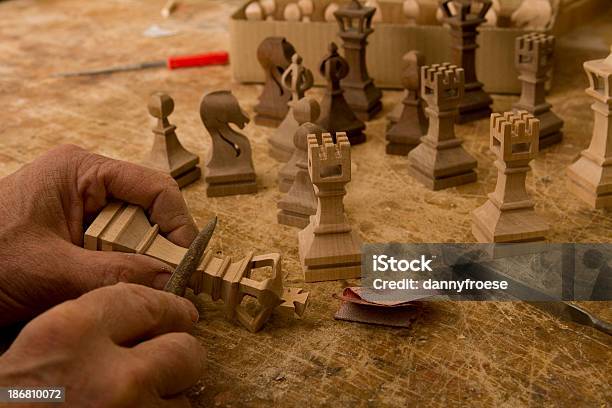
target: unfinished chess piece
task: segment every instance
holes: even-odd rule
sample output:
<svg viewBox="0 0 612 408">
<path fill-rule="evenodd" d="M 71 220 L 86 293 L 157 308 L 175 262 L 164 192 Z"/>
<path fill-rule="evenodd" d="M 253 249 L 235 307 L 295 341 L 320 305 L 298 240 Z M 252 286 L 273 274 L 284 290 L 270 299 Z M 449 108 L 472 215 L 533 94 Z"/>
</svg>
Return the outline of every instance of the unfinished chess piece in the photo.
<svg viewBox="0 0 612 408">
<path fill-rule="evenodd" d="M 303 158 L 303 154 L 297 150 L 296 138 L 299 133 L 303 132 L 302 125 L 310 123 L 318 129 L 322 129 L 319 125 L 314 125 L 320 114 L 320 107 L 317 101 L 308 97 L 304 97 L 294 104 L 293 109 L 293 115 L 299 126 L 293 137 L 294 149 L 292 156 L 288 162 L 283 166 L 279 172 L 279 190 L 284 193 L 288 192 L 294 180 L 298 169 L 297 162 Z M 306 153 L 306 146 L 302 149 Z"/>
<path fill-rule="evenodd" d="M 276 4 L 276 0 L 260 0 L 260 3 L 266 20 L 271 21 L 275 19 Z"/>
<path fill-rule="evenodd" d="M 398 122 L 387 131 L 386 138 L 388 142 L 386 149 L 387 154 L 400 155 L 406 155 L 415 147 L 420 143 L 420 139 L 427 132 L 427 122 L 420 93 L 420 70 L 424 63 L 424 56 L 418 51 L 410 51 L 403 57 L 404 67 L 402 82 L 406 90 L 406 96 L 401 104 L 403 108 L 401 116 Z"/>
<path fill-rule="evenodd" d="M 596 100 L 591 107 L 594 112 L 594 121 L 592 137 L 589 148 L 581 152 L 579 159 L 568 168 L 569 188 L 577 196 L 594 208 L 612 208 L 612 48 L 611 46 L 610 55 L 605 59 L 584 62 L 584 67 L 589 79 L 590 86 L 585 92 Z"/>
<path fill-rule="evenodd" d="M 561 142 L 563 122 L 555 113 L 550 110 L 552 105 L 546 102 L 546 83 L 553 65 L 553 56 L 555 44 L 555 38 L 551 35 L 540 33 L 532 33 L 516 38 L 515 55 L 515 64 L 520 73 L 519 79 L 522 83 L 522 91 L 520 99 L 512 108 L 516 111 L 526 111 L 534 115 L 540 122 L 540 132 L 539 149 Z"/>
<path fill-rule="evenodd" d="M 169 123 L 168 116 L 174 111 L 174 101 L 169 95 L 159 92 L 157 92 L 151 95 L 148 104 L 148 110 L 151 115 L 157 119 L 157 125 L 153 128 L 154 140 L 152 148 L 147 158 L 143 161 L 143 165 L 155 169 L 172 176 L 181 188 L 197 180 L 201 177 L 201 170 L 198 166 L 199 160 L 198 156 L 188 151 L 182 146 L 177 137 L 175 132 L 176 126 Z"/>
<path fill-rule="evenodd" d="M 368 73 L 366 62 L 366 50 L 368 43 L 367 38 L 373 33 L 372 22 L 376 9 L 372 7 L 365 7 L 357 0 L 352 0 L 347 6 L 339 8 L 335 13 L 340 29 L 338 34 L 343 41 L 344 55 L 349 66 L 348 74 L 342 80 L 342 86 L 345 92 L 344 97 L 356 116 L 363 121 L 370 120 L 382 110 L 382 93 L 375 85 Z"/>
<path fill-rule="evenodd" d="M 212 139 L 212 147 L 206 165 L 205 180 L 207 184 L 206 192 L 208 197 L 215 197 L 240 194 L 257 193 L 256 177 L 252 160 L 252 153 L 249 141 L 245 136 L 233 130 L 228 124 L 233 123 L 241 129 L 250 121 L 248 117 L 241 108 L 237 100 L 230 91 L 216 91 L 204 96 L 200 105 L 200 116 Z"/>
<path fill-rule="evenodd" d="M 491 0 L 442 0 L 441 5 L 444 16 L 444 20 L 451 28 L 452 54 L 452 63 L 464 69 L 465 73 L 465 95 L 459 106 L 458 123 L 464 123 L 483 118 L 488 118 L 491 113 L 491 106 L 493 102 L 490 96 L 484 91 L 482 83 L 478 81 L 476 73 L 476 58 L 478 27 L 486 21 L 485 16 L 492 5 Z M 451 6 L 451 2 L 455 6 L 456 12 Z"/>
<path fill-rule="evenodd" d="M 277 127 L 283 120 L 286 116 L 289 109 L 288 103 L 292 95 L 285 90 L 281 83 L 282 74 L 291 63 L 291 58 L 295 53 L 294 47 L 284 37 L 268 37 L 259 46 L 257 52 L 257 57 L 259 62 L 265 73 L 265 83 L 261 94 L 259 97 L 259 103 L 253 108 L 256 114 L 254 120 L 256 124 L 262 126 Z"/>
<path fill-rule="evenodd" d="M 245 14 L 246 20 L 251 21 L 260 21 L 264 19 L 264 12 L 259 2 L 257 1 L 252 1 L 254 2 L 249 3 L 245 9 Z"/>
<path fill-rule="evenodd" d="M 285 8 L 283 12 L 284 21 L 297 22 L 301 21 L 302 17 L 302 13 L 300 8 L 298 4 L 296 3 L 290 3 L 285 6 Z"/>
<path fill-rule="evenodd" d="M 298 5 L 300 9 L 302 17 L 302 22 L 311 22 L 313 13 L 314 13 L 314 4 L 313 0 L 298 0 Z"/>
<path fill-rule="evenodd" d="M 293 106 L 304 97 L 306 91 L 311 88 L 314 82 L 313 76 L 310 70 L 303 66 L 303 59 L 297 54 L 293 54 L 291 65 L 286 69 L 281 78 L 281 85 L 291 96 L 288 103 L 289 109 L 287 115 L 274 133 L 269 139 L 270 149 L 270 155 L 281 162 L 286 162 L 291 158 L 294 149 L 293 140 L 293 136 L 299 125 L 294 116 L 293 111 Z"/>
<path fill-rule="evenodd" d="M 520 6 L 512 13 L 511 20 L 513 26 L 519 28 L 526 30 L 543 30 L 547 28 L 552 19 L 553 12 L 550 0 L 523 0 Z"/>
<path fill-rule="evenodd" d="M 526 189 L 526 176 L 530 168 L 529 164 L 538 152 L 539 128 L 539 121 L 531 114 L 525 111 L 518 112 L 507 112 L 502 115 L 497 113 L 492 114 L 490 128 L 490 148 L 496 157 L 495 165 L 498 169 L 498 177 L 495 191 L 488 196 L 488 201 L 472 213 L 472 233 L 479 242 L 502 243 L 530 242 L 544 240 L 549 227 L 537 214 L 534 209 L 534 203 L 531 199 Z"/>
<path fill-rule="evenodd" d="M 327 22 L 336 22 L 335 12 L 339 9 L 339 5 L 335 2 L 331 2 L 325 9 L 324 14 L 324 20 Z"/>
<path fill-rule="evenodd" d="M 320 104 L 321 110 L 321 114 L 317 123 L 322 127 L 334 135 L 339 132 L 345 132 L 347 135 L 352 146 L 363 142 L 367 139 L 364 133 L 365 125 L 362 121 L 358 119 L 344 97 L 344 92 L 340 82 L 349 73 L 349 67 L 347 61 L 338 54 L 338 49 L 336 44 L 332 42 L 329 47 L 329 52 L 322 60 L 319 67 L 321 75 L 326 79 L 327 83 L 326 89 Z"/>
<path fill-rule="evenodd" d="M 361 277 L 361 240 L 357 232 L 352 229 L 344 212 L 343 198 L 346 193 L 345 185 L 351 180 L 351 146 L 346 135 L 342 133 L 336 133 L 336 143 L 333 142 L 331 134 L 325 133 L 320 143 L 315 135 L 308 135 L 308 162 L 309 172 L 318 200 L 316 215 L 311 217 L 309 225 L 298 234 L 300 260 L 303 266 L 305 282 L 311 282 L 357 278 Z"/>
<path fill-rule="evenodd" d="M 429 124 L 427 135 L 421 138 L 421 143 L 409 153 L 409 173 L 431 190 L 438 190 L 469 183 L 476 181 L 477 175 L 474 170 L 477 166 L 477 162 L 462 146 L 463 141 L 456 136 L 454 128 L 460 102 L 464 94 L 464 70 L 448 63 L 421 67 L 421 95 L 427 104 L 426 112 L 429 119 Z"/>
<path fill-rule="evenodd" d="M 417 0 L 404 0 L 403 3 L 402 8 L 407 24 L 412 25 L 416 25 L 419 19 L 421 13 L 421 9 L 419 4 Z"/>
</svg>

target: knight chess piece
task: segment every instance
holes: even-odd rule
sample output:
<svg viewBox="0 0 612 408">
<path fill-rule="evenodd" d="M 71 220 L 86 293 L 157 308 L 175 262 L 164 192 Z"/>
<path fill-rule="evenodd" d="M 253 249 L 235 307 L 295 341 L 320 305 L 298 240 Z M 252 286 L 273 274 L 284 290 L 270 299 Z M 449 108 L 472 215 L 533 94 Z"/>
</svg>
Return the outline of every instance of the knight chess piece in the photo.
<svg viewBox="0 0 612 408">
<path fill-rule="evenodd" d="M 181 188 L 197 180 L 201 177 L 201 170 L 198 166 L 199 161 L 199 157 L 185 149 L 177 138 L 175 125 L 170 124 L 168 118 L 172 113 L 174 109 L 174 100 L 168 95 L 161 92 L 156 92 L 151 95 L 148 104 L 148 110 L 151 116 L 157 118 L 157 124 L 153 129 L 154 139 L 152 148 L 147 157 L 143 162 L 143 165 L 160 171 L 173 177 Z"/>
<path fill-rule="evenodd" d="M 344 91 L 341 85 L 341 80 L 349 73 L 349 66 L 346 60 L 338 54 L 338 48 L 336 44 L 332 42 L 329 47 L 329 52 L 321 61 L 319 69 L 322 76 L 326 79 L 327 83 L 325 92 L 320 103 L 321 110 L 321 114 L 317 123 L 333 135 L 339 132 L 345 132 L 352 146 L 361 143 L 367 139 L 364 133 L 365 128 L 365 124 L 355 116 L 354 112 L 348 104 L 344 97 Z"/>
<path fill-rule="evenodd" d="M 212 145 L 206 165 L 205 180 L 207 184 L 206 192 L 208 197 L 214 197 L 241 194 L 257 193 L 256 176 L 252 160 L 252 153 L 250 143 L 247 137 L 233 130 L 228 124 L 233 123 L 242 130 L 249 121 L 248 116 L 241 108 L 237 100 L 230 91 L 215 91 L 204 96 L 200 105 L 200 114 L 202 121 L 209 133 L 212 140 Z"/>
<path fill-rule="evenodd" d="M 254 120 L 256 124 L 261 126 L 276 127 L 280 124 L 287 115 L 289 108 L 288 103 L 292 95 L 281 85 L 282 72 L 288 68 L 291 62 L 291 58 L 295 53 L 294 47 L 284 37 L 268 37 L 259 46 L 257 52 L 257 57 L 259 62 L 265 73 L 265 82 L 258 103 L 254 108 L 256 114 Z"/>
<path fill-rule="evenodd" d="M 540 132 L 539 149 L 561 142 L 563 122 L 551 109 L 552 105 L 546 101 L 546 83 L 549 78 L 549 74 L 553 66 L 553 59 L 555 40 L 554 36 L 541 33 L 532 33 L 516 38 L 515 55 L 515 64 L 520 73 L 519 79 L 522 83 L 522 90 L 520 100 L 512 106 L 515 111 L 526 111 L 534 115 L 540 122 Z"/>
<path fill-rule="evenodd" d="M 406 155 L 415 147 L 420 143 L 420 139 L 427 131 L 428 122 L 424 111 L 422 99 L 420 95 L 420 70 L 424 63 L 424 56 L 418 51 L 409 51 L 403 58 L 404 65 L 403 78 L 403 84 L 406 89 L 406 96 L 400 105 L 403 107 L 400 118 L 397 123 L 388 130 L 386 136 L 388 143 L 386 147 L 387 154 L 400 155 Z"/>
<path fill-rule="evenodd" d="M 537 214 L 534 209 L 534 203 L 527 192 L 525 183 L 527 173 L 530 169 L 529 164 L 538 152 L 539 130 L 539 121 L 531 114 L 525 111 L 507 112 L 503 115 L 496 113 L 491 116 L 490 131 L 490 148 L 496 157 L 495 165 L 498 169 L 498 177 L 495 191 L 488 196 L 488 201 L 472 213 L 472 231 L 477 240 L 484 243 L 499 243 L 530 242 L 544 240 L 549 227 Z"/>
<path fill-rule="evenodd" d="M 421 94 L 427 104 L 426 112 L 429 119 L 429 127 L 426 135 L 421 138 L 421 143 L 409 153 L 409 173 L 431 190 L 438 190 L 473 182 L 477 180 L 477 175 L 474 170 L 477 166 L 477 162 L 462 146 L 463 141 L 456 136 L 454 128 L 460 102 L 464 94 L 464 70 L 448 63 L 421 67 Z"/>
<path fill-rule="evenodd" d="M 361 277 L 361 240 L 358 234 L 350 225 L 344 211 L 343 199 L 346 193 L 345 185 L 351 180 L 351 146 L 345 133 L 336 133 L 336 143 L 334 143 L 331 134 L 325 133 L 319 143 L 316 135 L 308 135 L 308 168 L 318 201 L 316 214 L 311 216 L 309 225 L 298 234 L 300 260 L 303 266 L 305 282 L 311 282 L 357 278 Z"/>
</svg>

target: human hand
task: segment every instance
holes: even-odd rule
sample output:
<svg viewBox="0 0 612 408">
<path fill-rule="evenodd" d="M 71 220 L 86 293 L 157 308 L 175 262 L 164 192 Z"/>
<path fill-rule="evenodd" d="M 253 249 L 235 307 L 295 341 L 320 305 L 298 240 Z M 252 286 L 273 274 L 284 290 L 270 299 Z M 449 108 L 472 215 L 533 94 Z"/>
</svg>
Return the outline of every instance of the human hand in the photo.
<svg viewBox="0 0 612 408">
<path fill-rule="evenodd" d="M 175 295 L 134 284 L 119 284 L 91 291 L 77 299 L 60 304 L 31 321 L 26 325 L 10 348 L 0 359 L 0 386 L 31 387 L 65 387 L 66 406 L 106 408 L 123 407 L 189 407 L 189 401 L 181 393 L 195 384 L 203 372 L 204 350 L 196 339 L 187 333 L 198 319 L 198 313 L 191 302 Z"/>
<path fill-rule="evenodd" d="M 143 207 L 167 238 L 180 246 L 188 246 L 198 233 L 176 183 L 171 177 L 147 168 L 93 154 L 74 146 L 62 146 L 52 150 L 35 161 L 0 181 L 0 326 L 29 319 L 52 306 L 99 287 L 121 282 L 129 282 L 163 288 L 172 271 L 165 263 L 142 255 L 108 252 L 96 252 L 83 249 L 83 225 L 93 219 L 111 197 Z"/>
</svg>

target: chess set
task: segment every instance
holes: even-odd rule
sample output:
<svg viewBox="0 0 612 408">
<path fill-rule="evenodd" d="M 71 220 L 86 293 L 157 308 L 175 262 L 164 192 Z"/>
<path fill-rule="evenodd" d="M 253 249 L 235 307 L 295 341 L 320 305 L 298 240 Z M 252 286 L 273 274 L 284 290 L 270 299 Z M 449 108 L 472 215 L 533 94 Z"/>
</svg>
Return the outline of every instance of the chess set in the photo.
<svg viewBox="0 0 612 408">
<path fill-rule="evenodd" d="M 515 243 L 544 241 L 549 227 L 536 212 L 525 183 L 531 161 L 537 160 L 539 150 L 563 142 L 563 123 L 546 100 L 546 83 L 553 65 L 555 36 L 537 32 L 515 38 L 514 60 L 523 91 L 510 112 L 492 113 L 492 100 L 475 74 L 479 26 L 484 23 L 492 1 L 450 0 L 439 2 L 443 20 L 451 29 L 453 57 L 449 62 L 431 63 L 416 49 L 404 54 L 400 81 L 406 90 L 403 100 L 389 115 L 384 154 L 404 156 L 410 176 L 434 192 L 477 181 L 477 162 L 454 131 L 458 125 L 479 120 L 489 120 L 490 150 L 496 157 L 497 185 L 484 204 L 472 211 L 472 232 L 476 241 L 486 243 Z M 266 78 L 255 110 L 254 124 L 271 128 L 268 155 L 281 163 L 278 174 L 279 190 L 284 194 L 277 204 L 277 223 L 297 228 L 299 255 L 305 283 L 361 278 L 361 240 L 357 230 L 349 223 L 343 201 L 351 175 L 351 150 L 354 145 L 367 144 L 366 122 L 380 114 L 382 93 L 369 74 L 366 61 L 367 39 L 375 30 L 376 9 L 354 0 L 332 11 L 339 27 L 341 48 L 331 41 L 316 68 L 327 84 L 320 101 L 307 95 L 313 84 L 313 74 L 293 45 L 285 38 L 272 36 L 262 41 L 257 50 L 257 59 Z M 231 127 L 242 129 L 250 120 L 230 91 L 220 90 L 203 96 L 200 107 L 200 116 L 213 144 L 202 170 L 197 156 L 183 148 L 169 119 L 175 105 L 169 94 L 153 93 L 148 104 L 149 113 L 157 119 L 151 152 L 142 163 L 172 176 L 182 188 L 203 176 L 208 197 L 257 193 L 256 173 L 248 137 Z M 252 331 L 259 330 L 276 307 L 284 306 L 302 315 L 309 295 L 300 289 L 283 288 L 280 255 L 249 256 L 237 262 L 207 253 L 190 285 L 195 291 L 226 302 L 229 318 L 236 318 Z M 591 144 L 567 170 L 569 190 L 595 210 L 612 208 L 612 48 L 609 57 L 583 63 L 590 83 L 586 93 L 594 99 L 592 107 L 595 116 Z M 141 210 L 114 203 L 102 212 L 86 234 L 85 243 L 90 249 L 126 251 L 147 254 L 175 266 L 184 250 L 163 239 Z M 251 270 L 265 264 L 274 268 L 274 277 L 259 283 L 251 277 Z M 251 296 L 259 302 L 260 312 L 250 316 L 241 305 L 243 298 Z"/>
</svg>

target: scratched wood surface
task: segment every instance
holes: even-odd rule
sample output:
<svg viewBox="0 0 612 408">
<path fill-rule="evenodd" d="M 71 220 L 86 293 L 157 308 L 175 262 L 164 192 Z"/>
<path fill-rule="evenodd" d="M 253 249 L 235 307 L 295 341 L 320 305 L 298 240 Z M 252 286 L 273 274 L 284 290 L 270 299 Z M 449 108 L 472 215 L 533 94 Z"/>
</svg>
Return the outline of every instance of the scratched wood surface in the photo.
<svg viewBox="0 0 612 408">
<path fill-rule="evenodd" d="M 194 406 L 394 406 L 592 406 L 609 406 L 611 400 L 611 338 L 590 329 L 558 320 L 522 303 L 438 303 L 428 305 L 412 328 L 400 330 L 334 321 L 332 317 L 339 304 L 330 296 L 355 281 L 303 285 L 298 261 L 296 229 L 276 225 L 277 175 L 279 164 L 267 156 L 268 129 L 249 125 L 246 131 L 252 142 L 260 192 L 256 195 L 208 199 L 201 181 L 183 192 L 199 225 L 216 213 L 221 221 L 212 245 L 227 254 L 282 252 L 289 285 L 302 286 L 311 292 L 311 305 L 302 321 L 279 313 L 257 335 L 223 319 L 220 306 L 202 298 L 197 300 L 203 317 L 195 332 L 208 351 L 208 368 L 191 394 Z M 11 173 L 57 144 L 73 143 L 114 158 L 138 162 L 150 146 L 152 121 L 146 109 L 148 94 L 159 89 L 174 96 L 176 107 L 171 120 L 186 147 L 204 157 L 211 144 L 198 116 L 199 99 L 207 91 L 230 88 L 250 114 L 260 88 L 232 83 L 227 66 L 173 71 L 161 69 L 105 76 L 63 79 L 50 77 L 52 73 L 158 59 L 171 55 L 227 48 L 226 19 L 238 1 L 185 1 L 169 21 L 158 16 L 164 1 L 112 0 L 95 2 L 14 0 L 0 3 L 0 177 Z M 406 158 L 384 156 L 384 119 L 368 123 L 368 142 L 353 149 L 353 182 L 349 185 L 346 205 L 350 220 L 366 242 L 470 242 L 470 214 L 493 188 L 496 176 L 488 146 L 488 121 L 462 126 L 457 131 L 479 163 L 477 183 L 441 192 L 429 192 L 408 176 Z M 592 122 L 591 101 L 583 92 L 587 82 L 581 67 L 582 60 L 605 57 L 612 38 L 612 12 L 559 42 L 555 85 L 549 98 L 565 121 L 565 143 L 539 154 L 527 184 L 534 195 L 538 211 L 552 222 L 551 241 L 606 242 L 611 240 L 612 216 L 590 209 L 567 193 L 564 170 L 588 143 Z M 142 33 L 154 23 L 176 34 L 165 38 L 148 38 Z M 610 302 L 586 305 L 608 320 L 612 319 Z M 515 97 L 495 97 L 495 111 L 508 110 Z M 385 92 L 385 112 L 400 100 L 400 92 Z"/>
</svg>

